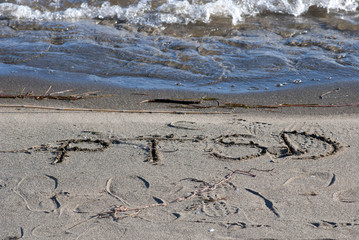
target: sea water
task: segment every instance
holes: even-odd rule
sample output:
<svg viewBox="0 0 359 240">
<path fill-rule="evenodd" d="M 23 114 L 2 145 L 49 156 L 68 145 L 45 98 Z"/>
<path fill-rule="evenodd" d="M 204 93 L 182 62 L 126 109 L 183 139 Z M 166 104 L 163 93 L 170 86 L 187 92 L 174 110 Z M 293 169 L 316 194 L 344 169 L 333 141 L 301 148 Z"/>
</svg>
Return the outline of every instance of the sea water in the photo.
<svg viewBox="0 0 359 240">
<path fill-rule="evenodd" d="M 0 0 L 0 74 L 17 76 L 30 75 L 62 81 L 96 81 L 131 88 L 160 89 L 175 89 L 226 93 L 256 91 L 264 91 L 347 81 L 359 81 L 359 0 L 159 0 L 155 1 L 141 0 Z"/>
</svg>

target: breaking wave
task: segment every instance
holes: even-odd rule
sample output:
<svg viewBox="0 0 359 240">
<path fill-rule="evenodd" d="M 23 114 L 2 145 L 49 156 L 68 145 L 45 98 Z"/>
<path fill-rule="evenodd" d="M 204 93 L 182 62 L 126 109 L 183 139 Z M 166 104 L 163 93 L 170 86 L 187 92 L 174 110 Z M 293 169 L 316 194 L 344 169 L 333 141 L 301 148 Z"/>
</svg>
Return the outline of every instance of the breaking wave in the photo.
<svg viewBox="0 0 359 240">
<path fill-rule="evenodd" d="M 99 19 L 113 18 L 130 23 L 151 25 L 172 24 L 184 24 L 200 22 L 207 23 L 211 22 L 215 18 L 229 18 L 235 26 L 247 16 L 253 16 L 264 13 L 277 13 L 298 16 L 306 13 L 312 8 L 319 8 L 328 13 L 334 12 L 344 14 L 348 13 L 357 14 L 359 5 L 358 0 L 164 0 L 160 1 L 142 0 L 125 1 L 121 0 L 104 1 L 98 0 L 42 0 L 36 1 L 24 0 L 20 1 L 14 0 L 7 0 L 7 3 L 0 3 L 0 18 L 11 18 L 31 20 L 71 20 L 100 18 Z"/>
</svg>

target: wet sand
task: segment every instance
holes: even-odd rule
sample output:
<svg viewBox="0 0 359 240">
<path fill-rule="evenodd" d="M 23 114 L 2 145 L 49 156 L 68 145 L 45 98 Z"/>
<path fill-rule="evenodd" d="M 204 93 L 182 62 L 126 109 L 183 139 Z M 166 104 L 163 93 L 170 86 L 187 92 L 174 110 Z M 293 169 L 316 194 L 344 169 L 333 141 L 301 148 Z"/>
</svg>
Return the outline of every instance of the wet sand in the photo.
<svg viewBox="0 0 359 240">
<path fill-rule="evenodd" d="M 359 102 L 355 84 L 329 85 L 319 88 L 238 95 L 215 95 L 202 93 L 131 90 L 77 84 L 34 81 L 28 83 L 22 79 L 2 78 L 1 94 L 18 94 L 32 90 L 34 95 L 42 95 L 52 84 L 51 92 L 75 89 L 66 95 L 98 91 L 97 96 L 112 94 L 111 96 L 70 101 L 0 98 L 0 134 L 0 199 L 0 239 L 22 238 L 33 239 L 137 239 L 141 238 L 160 239 L 355 239 L 359 232 L 358 206 L 359 202 L 359 189 L 357 185 L 359 146 L 358 106 L 336 107 L 225 108 L 217 108 L 227 102 L 254 105 L 304 104 L 341 105 Z M 145 100 L 159 98 L 197 98 L 218 98 L 195 105 L 167 103 L 139 103 Z M 127 110 L 143 111 L 136 113 L 71 111 L 21 107 L 21 105 L 46 107 Z M 155 113 L 162 110 L 169 113 Z M 248 173 L 234 172 L 240 170 Z"/>
</svg>

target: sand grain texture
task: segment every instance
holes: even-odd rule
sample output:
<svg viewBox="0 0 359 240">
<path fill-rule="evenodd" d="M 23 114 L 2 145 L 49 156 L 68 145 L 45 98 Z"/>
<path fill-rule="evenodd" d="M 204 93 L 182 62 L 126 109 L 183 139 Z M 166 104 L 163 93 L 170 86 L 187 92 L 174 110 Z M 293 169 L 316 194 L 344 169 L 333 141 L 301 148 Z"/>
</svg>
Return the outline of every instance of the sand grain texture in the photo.
<svg viewBox="0 0 359 240">
<path fill-rule="evenodd" d="M 357 115 L 335 116 L 325 118 L 317 116 L 279 116 L 264 114 L 199 115 L 73 112 L 28 109 L 2 108 L 0 115 L 1 126 L 0 151 L 0 210 L 1 222 L 0 239 L 20 238 L 31 239 L 247 239 L 323 239 L 328 238 L 355 239 L 359 232 L 359 190 L 358 186 L 359 122 Z M 256 177 L 238 173 L 212 191 L 205 191 L 186 201 L 174 202 L 165 206 L 160 205 L 187 196 L 222 180 L 232 171 L 239 169 L 252 172 Z M 135 208 L 158 203 L 158 206 L 135 211 L 117 212 L 115 216 L 108 213 L 116 206 L 129 209 Z"/>
</svg>

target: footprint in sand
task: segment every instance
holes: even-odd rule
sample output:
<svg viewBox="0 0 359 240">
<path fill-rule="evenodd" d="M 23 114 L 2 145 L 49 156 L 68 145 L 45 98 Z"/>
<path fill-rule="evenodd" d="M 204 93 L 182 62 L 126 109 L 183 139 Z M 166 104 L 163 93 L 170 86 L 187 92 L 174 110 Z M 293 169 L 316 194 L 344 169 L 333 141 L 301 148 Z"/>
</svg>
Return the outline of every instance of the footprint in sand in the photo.
<svg viewBox="0 0 359 240">
<path fill-rule="evenodd" d="M 65 234 L 72 234 L 72 236 L 78 235 L 89 237 L 85 239 L 92 239 L 89 234 L 93 234 L 93 227 L 98 232 L 103 233 L 101 229 L 105 229 L 107 228 L 102 226 L 100 230 L 92 225 L 99 223 L 98 219 L 103 218 L 109 221 L 108 225 L 112 223 L 112 218 L 105 214 L 101 217 L 97 218 L 97 214 L 109 211 L 111 206 L 115 206 L 119 202 L 115 199 L 109 197 L 103 193 L 95 195 L 79 195 L 66 193 L 68 194 L 58 194 L 57 196 L 63 204 L 61 206 L 58 210 L 60 214 L 52 214 L 47 216 L 53 219 L 32 229 L 31 233 L 35 238 L 51 237 L 55 237 L 57 238 Z"/>
<path fill-rule="evenodd" d="M 200 198 L 201 204 L 201 210 L 206 216 L 211 217 L 223 217 L 237 213 L 238 213 L 239 209 L 237 207 L 231 206 L 230 201 L 231 203 L 233 199 L 229 198 L 231 194 L 223 189 L 220 189 L 216 191 L 218 192 L 210 192 L 205 194 L 201 194 Z M 232 193 L 235 190 L 231 189 Z"/>
<path fill-rule="evenodd" d="M 267 198 L 271 200 L 282 216 L 293 216 L 295 215 L 300 218 L 304 218 L 308 217 L 308 213 L 312 212 L 315 208 L 315 204 L 320 204 L 326 200 L 327 193 L 332 190 L 331 186 L 336 183 L 336 177 L 334 173 L 322 171 L 314 171 L 301 174 L 297 174 L 290 178 L 283 184 L 278 187 L 270 188 L 262 194 Z"/>
<path fill-rule="evenodd" d="M 183 220 L 204 220 L 204 218 L 215 219 L 219 217 L 224 217 L 226 218 L 239 212 L 239 208 L 231 204 L 238 202 L 238 196 L 237 188 L 231 183 L 224 183 L 223 185 L 218 187 L 215 191 L 201 193 L 194 197 L 190 200 L 179 203 L 170 207 L 170 209 L 177 218 L 181 218 Z M 209 183 L 193 178 L 189 178 L 181 180 L 168 194 L 168 195 L 175 197 L 180 197 L 189 196 L 195 190 L 199 190 L 209 185 Z"/>
<path fill-rule="evenodd" d="M 254 135 L 262 135 L 270 132 L 269 130 L 272 125 L 273 124 L 262 122 L 254 122 L 248 121 L 244 119 L 234 119 L 233 124 L 241 126 L 249 133 L 253 134 Z"/>
<path fill-rule="evenodd" d="M 17 180 L 13 179 L 9 179 L 0 179 L 0 216 L 1 214 L 0 221 L 0 239 L 22 239 L 23 237 L 24 231 L 20 224 L 14 224 L 14 216 L 18 215 L 23 213 L 24 202 L 21 197 L 14 193 L 12 189 L 13 189 L 13 183 Z"/>
<path fill-rule="evenodd" d="M 167 125 L 170 127 L 179 129 L 192 130 L 200 130 L 203 126 L 195 122 L 185 121 L 176 121 L 169 124 Z"/>
<path fill-rule="evenodd" d="M 330 186 L 335 183 L 335 174 L 328 172 L 311 172 L 297 176 L 291 178 L 284 183 L 284 186 L 289 186 L 297 191 L 301 194 L 310 193 L 314 193 L 319 191 L 323 188 Z"/>
<path fill-rule="evenodd" d="M 56 178 L 51 176 L 45 175 L 39 175 L 35 176 L 30 176 L 26 177 L 21 180 L 16 188 L 15 192 L 19 194 L 25 202 L 27 207 L 31 211 L 35 211 L 50 212 L 60 207 L 60 205 L 56 198 L 55 192 L 54 191 L 57 187 L 58 183 Z"/>
<path fill-rule="evenodd" d="M 9 211 L 13 213 L 23 211 L 23 207 L 26 206 L 26 205 L 21 197 L 13 191 L 13 190 L 16 185 L 18 180 L 16 179 L 0 179 L 0 210 L 5 210 Z M 2 239 L 1 236 L 0 239 Z"/>
<path fill-rule="evenodd" d="M 150 195 L 149 189 L 151 186 L 150 182 L 144 178 L 140 176 L 125 176 L 121 177 L 116 177 L 109 179 L 107 183 L 106 190 L 110 195 L 120 201 L 120 203 L 129 207 L 136 207 L 156 203 L 155 199 Z"/>
<path fill-rule="evenodd" d="M 359 187 L 355 187 L 345 190 L 336 192 L 333 196 L 334 200 L 346 203 L 354 203 L 359 202 Z"/>
</svg>

